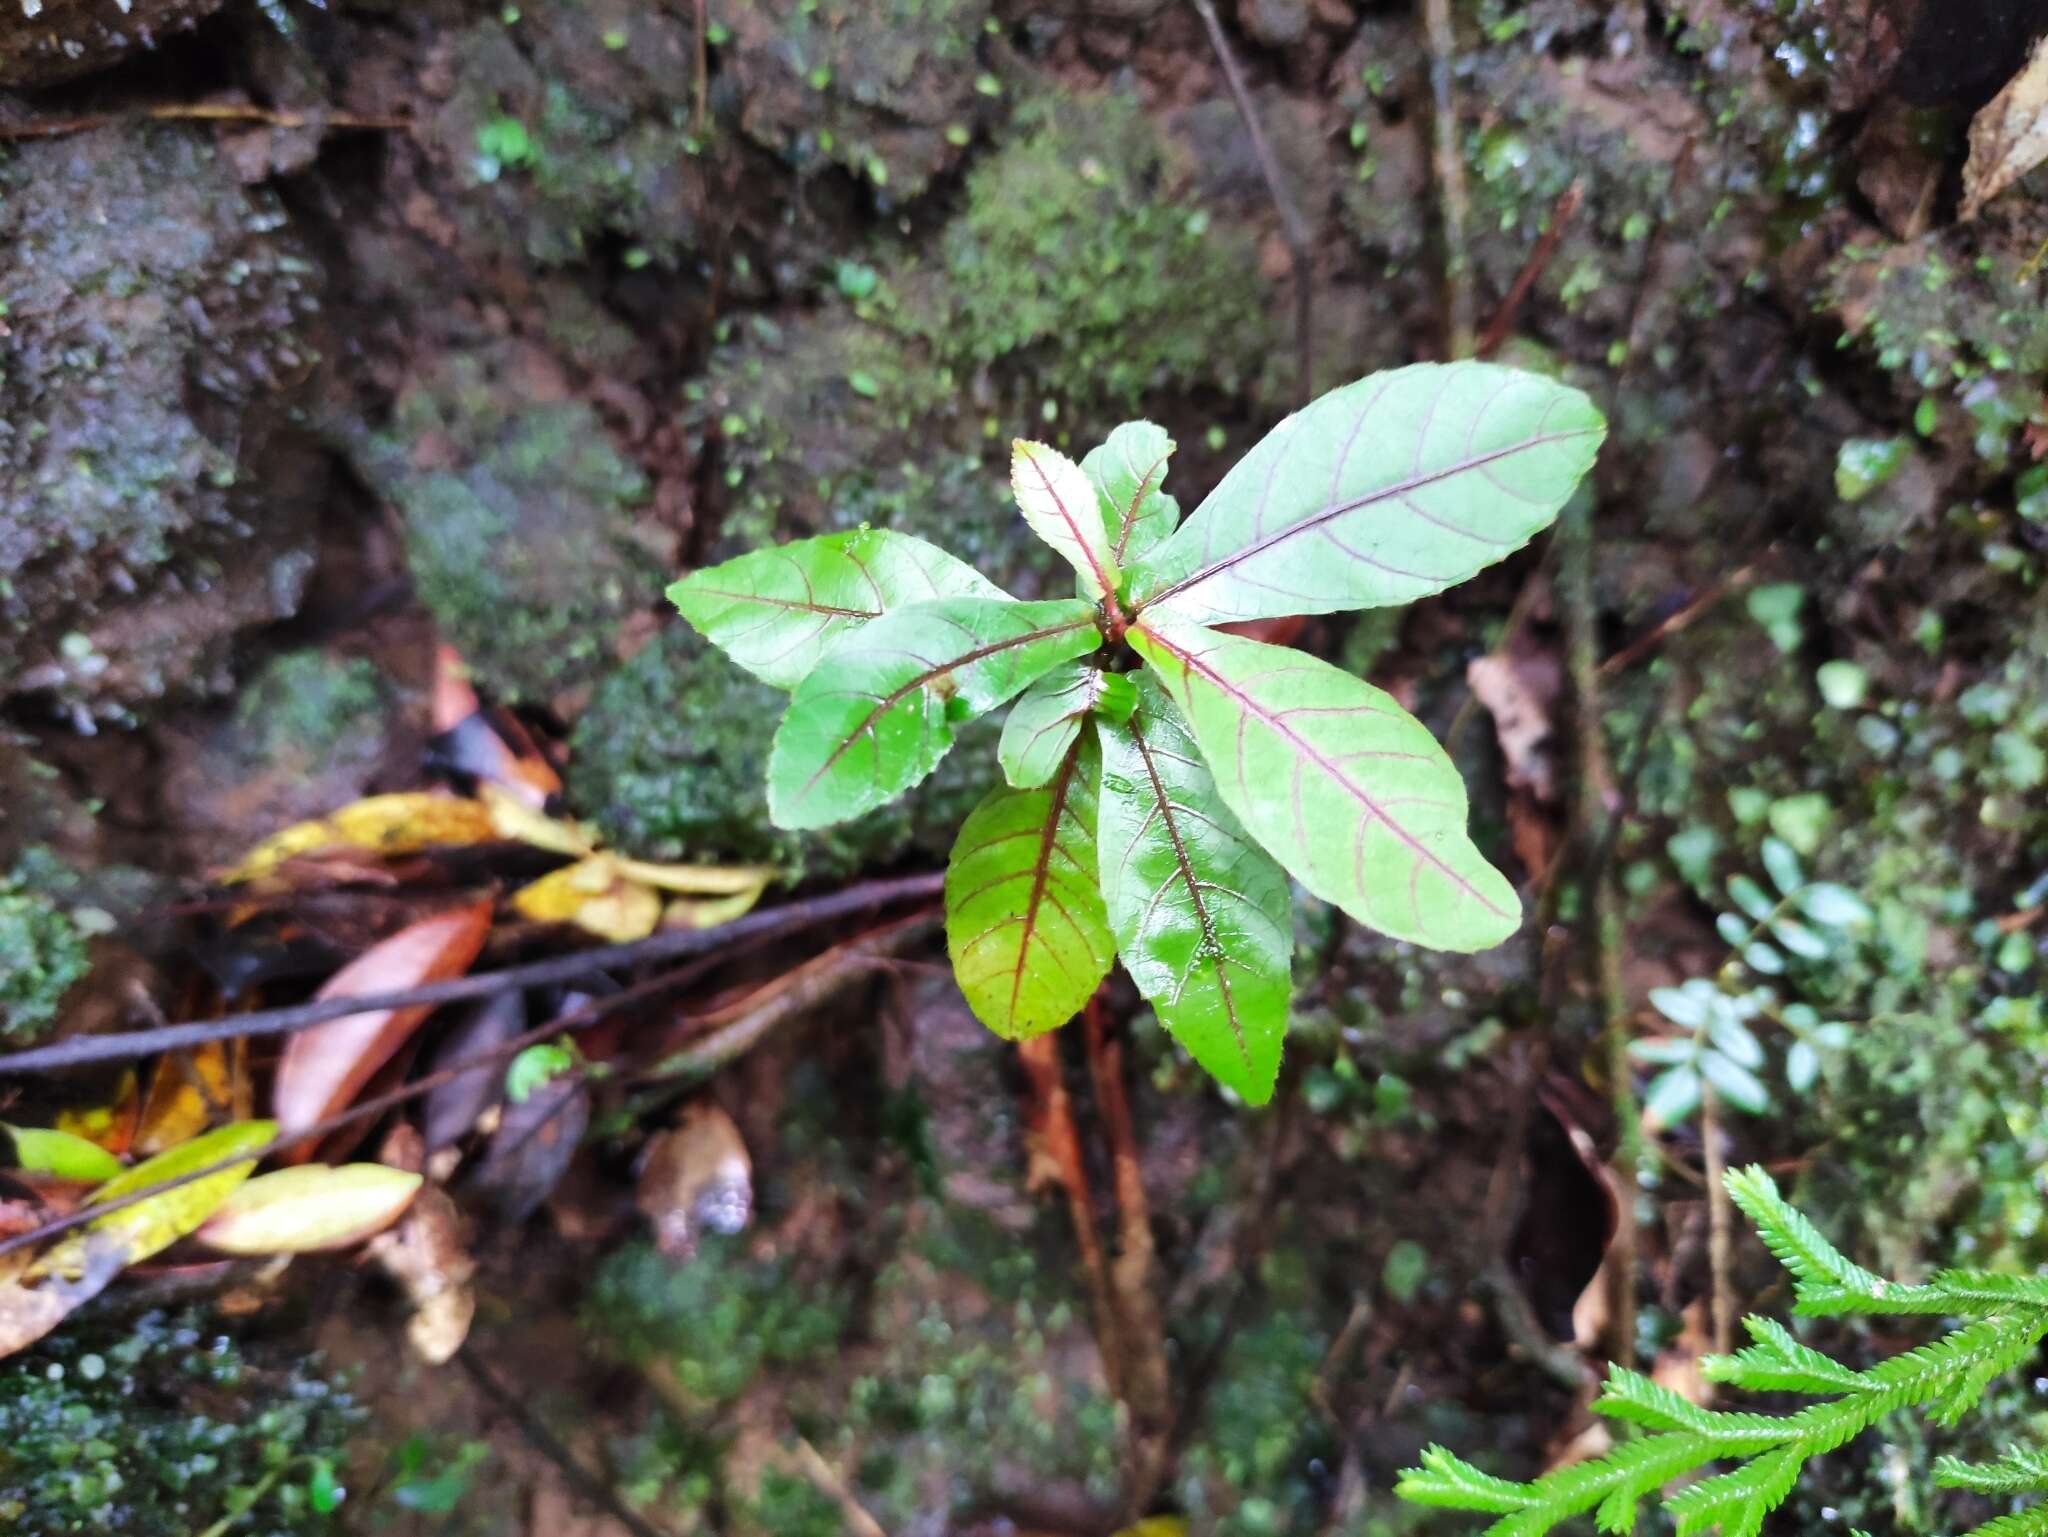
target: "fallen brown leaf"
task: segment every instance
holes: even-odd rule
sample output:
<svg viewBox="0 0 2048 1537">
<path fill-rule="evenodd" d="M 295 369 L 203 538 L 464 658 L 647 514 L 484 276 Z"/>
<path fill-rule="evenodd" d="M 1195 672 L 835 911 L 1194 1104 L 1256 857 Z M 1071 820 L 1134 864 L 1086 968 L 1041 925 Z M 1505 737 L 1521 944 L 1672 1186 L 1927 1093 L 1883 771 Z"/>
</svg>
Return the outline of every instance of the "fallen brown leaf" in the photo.
<svg viewBox="0 0 2048 1537">
<path fill-rule="evenodd" d="M 1975 115 L 1969 129 L 1970 153 L 1963 173 L 1964 195 L 1960 211 L 1962 219 L 1973 219 L 1982 207 L 2048 158 L 2048 37 L 2037 43 L 2027 62 L 1998 95 Z"/>
<path fill-rule="evenodd" d="M 306 1128 L 346 1105 L 431 1012 L 429 1007 L 417 1006 L 343 1016 L 291 1037 L 279 1063 L 273 1095 L 276 1117 L 286 1133 Z M 484 902 L 421 919 L 370 949 L 333 976 L 317 995 L 322 1000 L 403 989 L 462 975 L 476 959 L 488 932 L 493 907 Z"/>
</svg>

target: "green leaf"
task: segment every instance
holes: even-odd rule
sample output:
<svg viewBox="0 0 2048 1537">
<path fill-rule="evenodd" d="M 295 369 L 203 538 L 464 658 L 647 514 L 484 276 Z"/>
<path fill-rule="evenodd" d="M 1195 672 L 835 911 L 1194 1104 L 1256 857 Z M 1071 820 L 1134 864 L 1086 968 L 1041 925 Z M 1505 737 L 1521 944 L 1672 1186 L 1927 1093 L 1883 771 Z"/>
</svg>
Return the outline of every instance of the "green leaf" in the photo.
<svg viewBox="0 0 2048 1537">
<path fill-rule="evenodd" d="M 132 1264 L 154 1255 L 199 1227 L 255 1169 L 255 1160 L 240 1161 L 94 1219 L 83 1231 L 62 1240 L 30 1266 L 30 1275 L 65 1274 L 84 1268 L 95 1245 L 115 1244 L 124 1264 Z M 166 1180 L 176 1179 L 269 1144 L 278 1132 L 276 1121 L 258 1120 L 224 1125 L 134 1166 L 94 1189 L 86 1200 L 87 1207 L 110 1203 Z"/>
<path fill-rule="evenodd" d="M 1098 600 L 1115 596 L 1121 574 L 1098 505 L 1095 486 L 1080 466 L 1045 444 L 1013 439 L 1011 473 L 1013 491 L 1027 526 L 1074 567 L 1082 579 L 1085 598 Z"/>
<path fill-rule="evenodd" d="M 118 1176 L 124 1169 L 118 1159 L 93 1142 L 65 1131 L 0 1125 L 0 1132 L 12 1143 L 13 1167 L 63 1180 L 98 1183 Z"/>
<path fill-rule="evenodd" d="M 1421 364 L 1369 377 L 1325 395 L 1279 425 L 1233 468 L 1184 525 L 1134 569 L 1129 593 L 1136 605 L 1202 624 L 1402 604 L 1452 586 L 1514 551 L 1551 523 L 1593 460 L 1605 432 L 1604 420 L 1585 394 L 1547 379 L 1489 363 Z"/>
<path fill-rule="evenodd" d="M 1208 768 L 1156 678 L 1139 675 L 1137 708 L 1124 724 L 1097 718 L 1103 758 L 1099 851 L 1102 890 L 1123 964 L 1166 1028 L 1200 1065 L 1252 1105 L 1267 1102 L 1276 1081 L 1291 992 L 1292 919 L 1289 886 L 1278 863 L 1246 835 L 1219 797 Z"/>
<path fill-rule="evenodd" d="M 890 610 L 943 597 L 1002 598 L 1004 594 L 972 567 L 923 540 L 888 530 L 864 528 L 763 549 L 688 575 L 668 587 L 668 595 L 686 620 L 740 665 L 774 686 L 792 690 L 841 636 Z"/>
<path fill-rule="evenodd" d="M 1106 441 L 1083 458 L 1081 467 L 1095 487 L 1113 553 L 1118 563 L 1127 565 L 1141 559 L 1173 532 L 1179 520 L 1179 503 L 1161 489 L 1174 442 L 1164 430 L 1148 421 L 1124 422 L 1110 433 Z"/>
<path fill-rule="evenodd" d="M 1080 661 L 1060 665 L 1037 680 L 1018 697 L 1005 723 L 998 747 L 998 758 L 1009 784 L 1020 790 L 1048 784 L 1078 737 L 1085 717 L 1101 697 L 1109 675 Z"/>
<path fill-rule="evenodd" d="M 1651 1082 L 1644 1099 L 1644 1113 L 1660 1126 L 1669 1127 L 1682 1123 L 1697 1108 L 1701 1095 L 1701 1083 L 1698 1069 L 1691 1062 L 1668 1069 Z"/>
<path fill-rule="evenodd" d="M 1304 653 L 1186 626 L 1149 621 L 1130 632 L 1131 643 L 1159 672 L 1213 770 L 1222 800 L 1303 887 L 1380 932 L 1438 949 L 1473 952 L 1498 944 L 1518 928 L 1521 912 L 1515 890 L 1468 839 L 1466 790 L 1454 765 L 1425 727 L 1381 690 Z"/>
<path fill-rule="evenodd" d="M 1702 1054 L 1699 1065 L 1702 1074 L 1724 1100 L 1747 1113 L 1760 1114 L 1769 1108 L 1770 1100 L 1767 1088 L 1748 1068 L 1719 1051 L 1710 1051 Z"/>
<path fill-rule="evenodd" d="M 800 684 L 773 741 L 768 769 L 769 810 L 776 826 L 800 830 L 843 821 L 882 805 L 924 778 L 952 745 L 954 724 L 1002 705 L 1052 668 L 1099 645 L 1094 609 L 1082 599 L 1032 603 L 952 597 L 895 610 L 845 636 Z"/>
<path fill-rule="evenodd" d="M 1026 1039 L 1063 1025 L 1085 1005 L 1114 962 L 1115 947 L 1096 873 L 1097 801 L 1101 759 L 1091 739 L 1073 739 L 1046 786 L 1024 790 L 998 786 L 968 815 L 952 851 L 945 882 L 946 933 L 955 975 L 976 1017 L 1006 1039 Z"/>
<path fill-rule="evenodd" d="M 567 1046 L 559 1042 L 544 1042 L 528 1047 L 517 1054 L 507 1067 L 504 1080 L 505 1096 L 514 1104 L 524 1104 L 539 1090 L 574 1066 L 574 1055 Z"/>
</svg>

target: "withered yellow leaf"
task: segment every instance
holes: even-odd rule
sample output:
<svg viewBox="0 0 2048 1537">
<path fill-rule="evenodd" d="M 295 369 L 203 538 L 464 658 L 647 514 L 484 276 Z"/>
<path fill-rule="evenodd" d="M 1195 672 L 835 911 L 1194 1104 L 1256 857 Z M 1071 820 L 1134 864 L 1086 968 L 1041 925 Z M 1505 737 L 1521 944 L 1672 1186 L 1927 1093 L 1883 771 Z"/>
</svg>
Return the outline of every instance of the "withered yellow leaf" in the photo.
<svg viewBox="0 0 2048 1537">
<path fill-rule="evenodd" d="M 2048 159 L 2048 38 L 2041 39 L 2020 71 L 1972 120 L 1969 132 L 1970 151 L 1963 175 L 1964 195 L 1960 211 L 1962 219 L 1974 218 L 1984 205 Z"/>
<path fill-rule="evenodd" d="M 230 885 L 269 874 L 291 858 L 345 847 L 386 855 L 408 854 L 435 847 L 463 846 L 493 841 L 500 836 L 489 809 L 480 802 L 432 792 L 404 792 L 364 798 L 315 820 L 294 824 L 262 842 L 221 879 Z"/>
</svg>

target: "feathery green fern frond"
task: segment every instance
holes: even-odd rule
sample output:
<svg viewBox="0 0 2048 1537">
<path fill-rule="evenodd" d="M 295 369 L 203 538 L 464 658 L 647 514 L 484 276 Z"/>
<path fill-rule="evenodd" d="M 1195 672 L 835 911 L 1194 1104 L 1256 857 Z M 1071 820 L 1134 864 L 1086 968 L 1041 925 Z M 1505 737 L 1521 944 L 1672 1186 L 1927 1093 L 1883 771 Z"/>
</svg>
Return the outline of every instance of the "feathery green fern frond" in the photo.
<svg viewBox="0 0 2048 1537">
<path fill-rule="evenodd" d="M 1726 1537 L 1757 1537 L 1769 1512 L 1786 1499 L 1806 1462 L 1848 1442 L 1893 1410 L 1918 1407 L 1934 1423 L 1950 1425 L 1979 1400 L 1991 1381 L 2023 1363 L 2048 1335 L 2048 1279 L 1951 1270 L 1920 1286 L 1896 1284 L 1852 1264 L 1784 1199 L 1767 1173 L 1753 1166 L 1726 1176 L 1731 1195 L 1794 1278 L 1797 1312 L 1815 1314 L 1941 1315 L 1963 1320 L 1942 1337 L 1858 1371 L 1797 1340 L 1782 1324 L 1755 1316 L 1745 1321 L 1752 1343 L 1734 1355 L 1702 1360 L 1707 1379 L 1749 1391 L 1802 1394 L 1814 1401 L 1785 1416 L 1707 1409 L 1634 1372 L 1613 1368 L 1595 1410 L 1652 1433 L 1623 1443 L 1607 1454 L 1520 1484 L 1486 1473 L 1438 1446 L 1401 1477 L 1395 1492 L 1414 1503 L 1494 1514 L 1486 1537 L 1537 1537 L 1574 1515 L 1591 1512 L 1604 1533 L 1630 1532 L 1641 1499 L 1687 1475 L 1704 1475 L 1664 1500 L 1681 1537 L 1718 1530 Z M 2048 1452 L 2014 1451 L 1997 1464 L 1972 1465 L 1944 1458 L 1939 1481 L 1992 1494 L 2048 1490 Z M 1969 1537 L 2048 1537 L 2048 1502 L 1989 1521 Z"/>
</svg>

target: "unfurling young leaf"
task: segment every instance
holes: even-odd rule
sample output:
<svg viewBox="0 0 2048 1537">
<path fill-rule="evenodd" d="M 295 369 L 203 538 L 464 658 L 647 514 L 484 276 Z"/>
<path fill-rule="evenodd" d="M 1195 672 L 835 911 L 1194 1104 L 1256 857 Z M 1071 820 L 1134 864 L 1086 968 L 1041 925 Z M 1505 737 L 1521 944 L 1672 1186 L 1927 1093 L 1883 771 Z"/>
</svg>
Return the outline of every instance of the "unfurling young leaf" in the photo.
<svg viewBox="0 0 2048 1537">
<path fill-rule="evenodd" d="M 1094 484 L 1080 467 L 1047 445 L 1019 439 L 1012 442 L 1012 489 L 1026 523 L 1045 542 L 1072 565 L 1081 578 L 1081 596 L 1095 602 L 1115 596 L 1121 574 L 1100 509 Z"/>
<path fill-rule="evenodd" d="M 1513 552 L 1551 523 L 1592 462 L 1605 432 L 1604 420 L 1585 394 L 1540 376 L 1488 364 L 1418 365 L 1369 377 L 1331 392 L 1284 421 L 1238 463 L 1181 528 L 1132 571 L 1128 594 L 1138 614 L 1150 610 L 1203 624 L 1403 604 L 1449 587 Z"/>
<path fill-rule="evenodd" d="M 1158 671 L 1215 773 L 1219 794 L 1243 824 L 1306 889 L 1382 933 L 1438 949 L 1473 952 L 1500 943 L 1519 927 L 1519 901 L 1511 884 L 1488 863 L 1466 834 L 1467 794 L 1453 764 L 1425 727 L 1381 690 L 1305 653 L 1229 635 L 1151 621 L 1130 633 L 1134 646 Z"/>
<path fill-rule="evenodd" d="M 1135 698 L 1129 678 L 1077 662 L 1060 665 L 1030 686 L 1018 699 L 1005 723 L 997 754 L 1008 782 L 1017 789 L 1033 788 L 1047 784 L 1080 734 L 1083 722 L 1091 711 L 1126 717 Z"/>
<path fill-rule="evenodd" d="M 1173 532 L 1179 521 L 1179 505 L 1162 487 L 1167 465 L 1176 445 L 1164 430 L 1148 421 L 1126 422 L 1112 431 L 1104 443 L 1085 456 L 1080 464 L 1097 492 L 1112 552 L 1119 565 L 1136 563 Z"/>
<path fill-rule="evenodd" d="M 842 638 L 798 688 L 773 742 L 767 774 L 771 818 L 780 828 L 805 829 L 843 821 L 884 804 L 926 777 L 952 744 L 954 725 L 1002 705 L 1056 665 L 1100 644 L 1093 607 L 1081 599 L 1030 603 L 957 597 L 898 609 Z"/>
<path fill-rule="evenodd" d="M 1221 799 L 1194 742 L 1155 678 L 1139 675 L 1137 707 L 1125 723 L 1099 722 L 1103 769 L 1099 843 L 1102 892 L 1123 964 L 1166 1028 L 1204 1068 L 1254 1106 L 1270 1099 L 1277 1076 L 1291 989 L 1292 917 L 1286 876 L 1268 853 L 1247 837 Z"/>
<path fill-rule="evenodd" d="M 864 528 L 756 551 L 690 574 L 668 587 L 668 597 L 692 626 L 740 665 L 773 686 L 793 690 L 841 636 L 890 610 L 943 597 L 1003 598 L 1004 594 L 972 567 L 929 543 L 895 531 Z"/>
<path fill-rule="evenodd" d="M 1084 1006 L 1112 965 L 1115 950 L 1095 869 L 1100 758 L 1094 742 L 1085 736 L 1073 740 L 1044 787 L 1021 789 L 999 786 L 989 792 L 964 822 L 948 863 L 945 891 L 947 945 L 962 992 L 979 1020 L 1006 1039 L 1028 1039 L 1066 1023 Z"/>
</svg>

